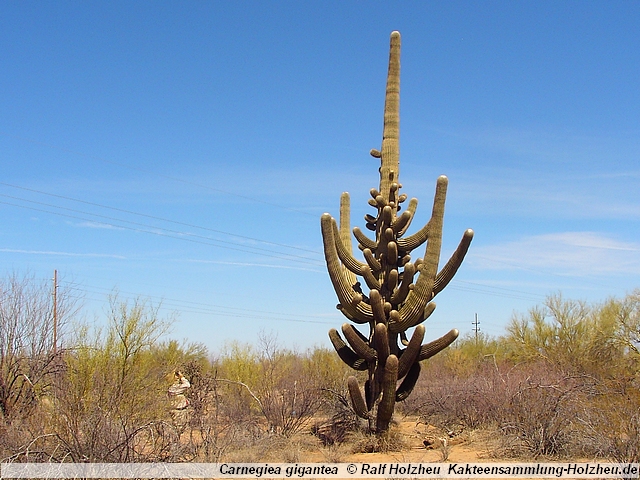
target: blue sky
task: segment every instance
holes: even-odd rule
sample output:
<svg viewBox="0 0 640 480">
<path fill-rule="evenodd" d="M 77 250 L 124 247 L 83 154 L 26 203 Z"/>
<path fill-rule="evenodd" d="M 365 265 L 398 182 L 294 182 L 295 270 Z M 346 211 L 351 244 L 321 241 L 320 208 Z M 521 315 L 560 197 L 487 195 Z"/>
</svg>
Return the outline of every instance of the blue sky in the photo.
<svg viewBox="0 0 640 480">
<path fill-rule="evenodd" d="M 552 293 L 595 302 L 639 288 L 640 152 L 640 2 L 519 1 L 449 2 L 50 2 L 7 1 L 0 3 L 0 265 L 3 272 L 29 272 L 44 280 L 59 271 L 60 286 L 81 297 L 86 320 L 103 319 L 109 293 L 117 289 L 122 299 L 139 296 L 161 304 L 163 314 L 179 313 L 171 336 L 206 343 L 214 352 L 230 340 L 255 342 L 260 331 L 274 334 L 285 347 L 329 346 L 326 331 L 343 323 L 321 254 L 320 215 L 327 211 L 337 216 L 340 192 L 352 194 L 352 224 L 363 227 L 369 189 L 378 186 L 378 163 L 367 152 L 380 146 L 389 36 L 393 29 L 402 33 L 401 122 L 401 180 L 404 192 L 421 200 L 413 229 L 427 221 L 437 176 L 449 175 L 443 254 L 447 259 L 467 227 L 477 232 L 468 255 L 455 280 L 436 299 L 438 308 L 426 323 L 428 339 L 455 327 L 467 334 L 477 312 L 481 331 L 499 335 L 514 312 L 524 312 Z"/>
</svg>

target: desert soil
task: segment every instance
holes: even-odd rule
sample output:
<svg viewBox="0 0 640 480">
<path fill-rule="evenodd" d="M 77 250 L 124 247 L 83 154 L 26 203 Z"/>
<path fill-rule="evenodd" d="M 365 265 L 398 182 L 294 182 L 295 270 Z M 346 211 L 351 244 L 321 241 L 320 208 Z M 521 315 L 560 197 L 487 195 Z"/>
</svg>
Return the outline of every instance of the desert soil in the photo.
<svg viewBox="0 0 640 480">
<path fill-rule="evenodd" d="M 449 432 L 420 422 L 418 418 L 406 417 L 395 423 L 392 433 L 391 448 L 386 452 L 353 453 L 358 450 L 357 440 L 350 439 L 341 444 L 317 449 L 305 448 L 300 451 L 299 462 L 327 462 L 382 463 L 397 462 L 401 463 L 434 462 L 478 462 L 501 461 L 495 457 L 495 452 L 498 446 L 494 435 L 488 432 L 467 432 L 463 431 Z"/>
</svg>

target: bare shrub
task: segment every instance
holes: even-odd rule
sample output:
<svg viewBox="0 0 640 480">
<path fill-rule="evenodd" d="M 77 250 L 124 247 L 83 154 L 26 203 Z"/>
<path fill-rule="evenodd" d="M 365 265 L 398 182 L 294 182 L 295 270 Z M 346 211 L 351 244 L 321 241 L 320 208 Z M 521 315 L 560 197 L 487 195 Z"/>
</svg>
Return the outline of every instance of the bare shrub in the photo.
<svg viewBox="0 0 640 480">
<path fill-rule="evenodd" d="M 238 427 L 224 417 L 221 405 L 223 401 L 218 383 L 216 379 L 216 372 L 211 370 L 210 364 L 195 360 L 189 360 L 181 368 L 185 375 L 190 379 L 191 385 L 188 395 L 190 403 L 190 420 L 181 440 L 185 442 L 187 437 L 194 453 L 194 457 L 209 462 L 218 462 L 234 444 Z"/>
<path fill-rule="evenodd" d="M 319 409 L 322 401 L 321 385 L 314 370 L 315 366 L 308 361 L 308 356 L 301 361 L 300 354 L 280 349 L 275 336 L 263 333 L 259 334 L 261 380 L 257 389 L 257 394 L 260 398 L 262 411 L 269 424 L 270 432 L 290 436 L 303 428 Z"/>
<path fill-rule="evenodd" d="M 591 400 L 590 407 L 582 410 L 577 416 L 580 426 L 579 434 L 587 450 L 594 455 L 612 459 L 619 462 L 640 462 L 640 390 L 635 386 L 628 386 L 622 390 L 601 384 L 601 393 Z"/>
<path fill-rule="evenodd" d="M 472 375 L 465 377 L 454 375 L 448 370 L 441 368 L 428 370 L 428 375 L 418 383 L 414 391 L 413 398 L 404 402 L 403 409 L 406 413 L 418 413 L 424 421 L 443 428 L 449 431 L 454 430 L 461 425 L 466 428 L 477 428 L 494 424 L 499 417 L 502 408 L 507 398 L 504 375 L 492 362 L 484 362 L 476 367 L 476 372 Z"/>
<path fill-rule="evenodd" d="M 225 415 L 244 423 L 251 419 L 256 410 L 265 418 L 267 433 L 290 436 L 304 428 L 321 407 L 323 402 L 322 384 L 309 354 L 305 355 L 279 348 L 275 337 L 261 334 L 259 340 L 260 348 L 257 352 L 252 346 L 234 343 L 228 346 L 228 351 L 219 362 L 219 375 L 216 380 L 226 392 L 234 398 L 234 402 L 224 402 Z"/>
<path fill-rule="evenodd" d="M 519 447 L 529 455 L 538 456 L 552 456 L 573 454 L 580 448 L 575 419 L 577 411 L 587 398 L 586 394 L 593 389 L 593 379 L 586 376 L 569 376 L 551 371 L 547 365 L 540 364 L 521 373 L 520 379 L 514 375 L 509 384 L 510 398 L 504 405 L 501 416 L 500 428 L 505 435 L 515 441 L 514 447 Z M 526 378 L 522 378 L 523 373 L 527 374 Z"/>
<path fill-rule="evenodd" d="M 50 401 L 51 387 L 56 374 L 61 373 L 66 327 L 67 323 L 76 311 L 77 301 L 72 296 L 69 289 L 60 289 L 57 296 L 58 346 L 53 341 L 54 308 L 51 283 L 47 281 L 40 282 L 31 275 L 21 276 L 15 273 L 0 281 L 0 456 L 11 456 L 15 459 L 18 452 L 29 452 L 32 457 L 47 438 L 45 415 L 47 406 L 42 404 Z"/>
<path fill-rule="evenodd" d="M 497 429 L 503 434 L 502 453 L 513 455 L 554 456 L 585 452 L 584 443 L 579 435 L 575 419 L 577 413 L 588 408 L 590 398 L 594 393 L 594 378 L 586 375 L 569 375 L 556 371 L 546 362 L 529 363 L 511 367 L 506 363 L 499 364 L 490 359 L 476 366 L 475 372 L 466 376 L 453 375 L 447 368 L 429 369 L 431 380 L 417 385 L 413 403 L 406 406 L 420 414 L 422 421 L 439 427 L 456 435 L 460 428 L 479 429 Z"/>
</svg>

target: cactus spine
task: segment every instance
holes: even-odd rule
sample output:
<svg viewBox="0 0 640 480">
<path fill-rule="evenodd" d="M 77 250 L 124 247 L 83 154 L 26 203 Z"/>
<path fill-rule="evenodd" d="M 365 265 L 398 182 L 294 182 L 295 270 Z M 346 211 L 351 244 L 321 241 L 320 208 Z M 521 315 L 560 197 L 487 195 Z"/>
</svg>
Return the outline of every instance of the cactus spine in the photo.
<svg viewBox="0 0 640 480">
<path fill-rule="evenodd" d="M 473 237 L 473 230 L 465 231 L 457 249 L 442 269 L 438 270 L 440 255 L 445 202 L 448 179 L 441 175 L 437 180 L 431 219 L 416 233 L 405 237 L 419 202 L 413 197 L 404 212 L 398 213 L 408 196 L 400 194 L 399 171 L 399 97 L 400 75 L 400 33 L 394 31 L 391 36 L 384 114 L 382 149 L 369 152 L 381 161 L 379 189 L 371 189 L 369 204 L 376 209 L 376 215 L 365 214 L 366 228 L 376 233 L 373 240 L 356 226 L 353 234 L 364 257 L 364 263 L 353 256 L 350 232 L 350 209 L 348 192 L 342 194 L 340 204 L 340 224 L 328 213 L 322 214 L 321 223 L 325 257 L 330 278 L 339 300 L 337 307 L 352 322 L 370 326 L 366 336 L 347 322 L 341 327 L 346 343 L 336 329 L 330 329 L 329 336 L 341 359 L 355 370 L 369 372 L 363 395 L 356 377 L 348 377 L 348 388 L 354 412 L 368 420 L 370 431 L 382 433 L 388 430 L 396 402 L 407 398 L 419 378 L 421 361 L 430 358 L 451 344 L 459 335 L 455 328 L 439 339 L 423 345 L 425 329 L 422 324 L 436 308 L 432 298 L 446 287 L 460 267 Z M 411 261 L 411 251 L 426 243 L 425 257 Z M 369 289 L 368 295 L 363 292 L 359 276 Z M 407 330 L 414 327 L 411 339 L 407 339 Z"/>
</svg>

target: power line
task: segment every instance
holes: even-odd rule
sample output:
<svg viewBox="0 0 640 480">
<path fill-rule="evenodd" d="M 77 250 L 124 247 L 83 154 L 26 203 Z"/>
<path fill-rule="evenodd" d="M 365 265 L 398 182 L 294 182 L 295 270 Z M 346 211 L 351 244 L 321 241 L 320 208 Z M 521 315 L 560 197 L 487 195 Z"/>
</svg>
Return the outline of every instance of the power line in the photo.
<svg viewBox="0 0 640 480">
<path fill-rule="evenodd" d="M 157 220 L 204 230 L 212 232 L 267 244 L 304 251 L 316 254 L 320 254 L 319 250 L 313 250 L 295 246 L 269 241 L 210 228 L 202 226 L 156 216 L 137 212 L 125 209 L 110 206 L 75 198 L 47 192 L 4 182 L 0 182 L 1 185 L 62 199 L 67 200 L 120 212 Z"/>
<path fill-rule="evenodd" d="M 74 215 L 51 211 L 33 207 L 2 201 L 0 203 L 12 206 L 55 215 L 87 221 L 94 221 L 99 224 L 110 227 L 119 228 L 144 233 L 152 234 L 216 247 L 222 247 L 226 249 L 240 251 L 288 261 L 295 261 L 316 266 L 320 266 L 324 264 L 320 261 L 315 262 L 306 257 L 299 255 L 283 253 L 257 247 L 248 246 L 240 247 L 235 243 L 204 236 L 187 232 L 182 232 L 152 225 L 145 224 L 92 213 L 31 200 L 0 194 L 0 196 L 45 206 L 110 220 L 117 221 L 164 231 L 170 233 L 163 233 L 159 231 L 147 230 L 108 223 Z M 207 242 L 188 237 L 194 237 L 208 240 Z M 271 252 L 269 254 L 260 252 Z M 218 245 L 221 243 L 226 245 Z"/>
<path fill-rule="evenodd" d="M 449 290 L 455 290 L 492 296 L 506 298 L 539 302 L 541 300 L 538 298 L 534 298 L 533 295 L 528 296 L 522 295 L 515 295 L 503 292 L 494 292 L 488 289 L 493 287 L 486 287 L 486 289 L 472 288 L 461 286 L 456 285 L 454 279 L 447 288 Z"/>
<path fill-rule="evenodd" d="M 476 282 L 454 279 L 453 282 L 479 286 L 481 287 L 506 291 L 504 292 L 509 292 L 521 294 L 533 297 L 538 297 L 543 299 L 546 298 L 546 295 L 527 292 L 520 290 L 511 289 L 503 287 L 500 287 L 492 285 L 488 285 Z"/>
<path fill-rule="evenodd" d="M 171 306 L 181 308 L 183 312 L 186 312 L 238 318 L 248 318 L 285 321 L 303 323 L 312 323 L 333 325 L 335 322 L 316 320 L 321 315 L 308 315 L 293 313 L 267 311 L 243 308 L 198 302 L 189 301 L 156 296 L 150 296 L 144 295 L 142 298 L 156 299 L 163 307 Z M 89 286 L 81 287 L 74 283 L 73 288 L 76 291 L 97 294 L 113 293 L 113 289 L 95 286 Z M 116 291 L 119 293 L 138 296 L 135 292 L 120 291 Z M 184 310 L 185 305 L 191 310 Z M 282 318 L 284 317 L 295 317 L 293 318 Z"/>
<path fill-rule="evenodd" d="M 254 197 L 245 196 L 230 192 L 217 188 L 195 182 L 193 182 L 168 175 L 137 167 L 105 159 L 100 157 L 45 143 L 40 141 L 0 132 L 3 136 L 61 151 L 75 155 L 132 170 L 151 174 L 177 182 L 192 186 L 198 187 L 251 201 L 306 215 L 315 216 L 316 215 L 300 210 L 270 202 L 265 201 Z"/>
</svg>

